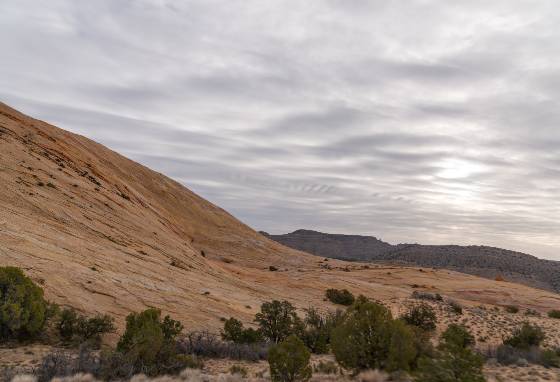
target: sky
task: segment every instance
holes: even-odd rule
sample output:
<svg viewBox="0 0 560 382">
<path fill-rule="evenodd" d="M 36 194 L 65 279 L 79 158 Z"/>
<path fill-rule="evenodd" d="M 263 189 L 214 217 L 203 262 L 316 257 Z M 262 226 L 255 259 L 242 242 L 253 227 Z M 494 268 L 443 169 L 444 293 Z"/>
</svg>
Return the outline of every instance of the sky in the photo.
<svg viewBox="0 0 560 382">
<path fill-rule="evenodd" d="M 392 243 L 455 244 L 484 244 L 516 250 L 560 261 L 560 5 L 557 0 L 378 1 L 374 0 L 199 0 L 94 0 L 1 0 L 0 5 L 0 100 L 30 115 L 88 137 L 177 180 L 256 229 L 278 234 L 304 228 L 326 232 L 372 235 Z"/>
</svg>

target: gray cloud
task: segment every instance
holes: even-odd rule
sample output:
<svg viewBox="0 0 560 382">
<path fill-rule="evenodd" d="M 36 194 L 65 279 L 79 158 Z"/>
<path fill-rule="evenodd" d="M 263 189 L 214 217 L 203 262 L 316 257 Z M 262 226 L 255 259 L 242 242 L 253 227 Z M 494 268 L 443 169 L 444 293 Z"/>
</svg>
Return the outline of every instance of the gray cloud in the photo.
<svg viewBox="0 0 560 382">
<path fill-rule="evenodd" d="M 393 242 L 484 244 L 506 247 L 560 260 L 560 97 L 560 29 L 560 9 L 554 0 L 527 1 L 392 1 L 332 0 L 301 2 L 292 1 L 156 0 L 75 2 L 70 0 L 4 0 L 0 6 L 0 42 L 3 48 L 0 82 L 2 100 L 27 113 L 92 138 L 178 180 L 255 228 L 277 233 L 303 228 L 345 233 L 371 234 Z"/>
</svg>

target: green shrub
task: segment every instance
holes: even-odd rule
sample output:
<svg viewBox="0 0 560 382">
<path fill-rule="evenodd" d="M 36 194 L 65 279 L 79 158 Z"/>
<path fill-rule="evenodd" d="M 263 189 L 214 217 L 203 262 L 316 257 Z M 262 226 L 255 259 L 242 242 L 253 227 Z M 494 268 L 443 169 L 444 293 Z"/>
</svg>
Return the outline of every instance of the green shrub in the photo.
<svg viewBox="0 0 560 382">
<path fill-rule="evenodd" d="M 463 310 L 462 305 L 461 306 L 458 302 L 451 300 L 449 300 L 448 303 L 449 308 L 451 312 L 457 315 L 461 315 L 463 314 Z"/>
<path fill-rule="evenodd" d="M 263 342 L 263 338 L 261 332 L 252 328 L 245 329 L 242 323 L 238 320 L 234 318 L 230 318 L 224 322 L 224 328 L 221 334 L 223 340 L 233 342 L 239 344 L 252 344 L 259 343 Z"/>
<path fill-rule="evenodd" d="M 436 329 L 437 319 L 434 309 L 429 305 L 425 303 L 410 306 L 407 311 L 401 318 L 405 322 L 409 325 L 418 327 L 425 331 L 431 331 Z"/>
<path fill-rule="evenodd" d="M 304 321 L 305 329 L 300 338 L 304 341 L 305 345 L 310 349 L 312 353 L 319 354 L 324 354 L 329 352 L 331 339 L 331 333 L 334 328 L 342 320 L 343 312 L 339 310 L 322 314 L 316 308 L 310 308 L 306 310 L 306 315 Z"/>
<path fill-rule="evenodd" d="M 90 341 L 95 343 L 99 343 L 103 334 L 114 331 L 113 319 L 107 315 L 100 315 L 90 318 L 80 315 L 73 308 L 67 308 L 61 312 L 57 327 L 60 337 L 65 341 L 69 341 L 74 340 L 78 342 Z"/>
<path fill-rule="evenodd" d="M 291 335 L 279 344 L 272 347 L 269 351 L 268 360 L 270 367 L 271 378 L 273 382 L 283 382 L 306 381 L 310 379 L 312 374 L 312 370 L 309 364 L 310 357 L 310 353 L 301 340 L 294 335 Z"/>
<path fill-rule="evenodd" d="M 509 305 L 505 307 L 506 312 L 508 313 L 515 314 L 519 312 L 519 308 L 517 306 L 513 305 Z"/>
<path fill-rule="evenodd" d="M 331 347 L 337 361 L 342 367 L 357 371 L 365 369 L 379 369 L 383 367 L 388 355 L 391 338 L 391 330 L 392 314 L 385 306 L 368 301 L 364 298 L 359 298 L 353 306 L 349 308 L 340 324 L 332 331 Z"/>
<path fill-rule="evenodd" d="M 271 302 L 266 302 L 261 305 L 261 312 L 255 315 L 255 322 L 257 322 L 260 328 L 260 331 L 265 338 L 274 343 L 279 343 L 283 341 L 288 337 L 293 334 L 301 336 L 304 329 L 302 320 L 297 316 L 295 308 L 287 301 L 281 301 L 275 300 Z"/>
<path fill-rule="evenodd" d="M 418 354 L 414 339 L 415 334 L 412 329 L 403 322 L 398 320 L 394 320 L 391 325 L 391 338 L 390 340 L 385 368 L 388 371 L 410 371 L 412 365 Z"/>
<path fill-rule="evenodd" d="M 548 312 L 548 317 L 558 319 L 560 319 L 560 310 L 552 310 Z"/>
<path fill-rule="evenodd" d="M 23 340 L 35 337 L 42 332 L 46 322 L 48 305 L 44 298 L 43 290 L 38 286 L 18 268 L 14 267 L 0 267 L 0 339 L 19 339 Z"/>
<path fill-rule="evenodd" d="M 161 312 L 157 309 L 151 308 L 139 313 L 132 313 L 126 317 L 126 327 L 125 332 L 120 339 L 117 345 L 117 352 L 124 354 L 125 358 L 133 365 L 136 372 L 151 375 L 156 375 L 164 370 L 167 373 L 180 371 L 182 368 L 187 367 L 190 360 L 181 355 L 177 355 L 175 339 L 178 334 L 182 329 L 182 325 L 178 321 L 172 320 L 168 315 L 161 321 Z"/>
<path fill-rule="evenodd" d="M 350 306 L 354 303 L 355 299 L 354 295 L 349 291 L 345 289 L 340 290 L 334 289 L 327 289 L 326 292 L 326 298 L 333 303 L 346 306 Z"/>
<path fill-rule="evenodd" d="M 455 324 L 449 326 L 447 330 L 442 334 L 438 348 L 438 352 L 432 357 L 422 357 L 418 363 L 417 377 L 416 381 L 421 382 L 485 382 L 482 370 L 484 362 L 480 355 L 471 350 L 472 345 L 474 345 L 474 337 L 463 327 Z"/>
<path fill-rule="evenodd" d="M 483 364 L 483 360 L 481 356 L 473 352 L 471 349 L 466 348 L 464 349 L 458 349 L 453 352 L 441 352 L 437 357 L 433 358 L 424 357 L 420 359 L 417 374 L 415 381 L 420 382 L 484 382 L 485 380 L 482 370 Z"/>
<path fill-rule="evenodd" d="M 74 337 L 76 330 L 78 319 L 78 313 L 73 309 L 65 309 L 61 312 L 59 320 L 57 324 L 57 329 L 60 336 L 62 340 L 66 341 L 70 341 Z"/>
<path fill-rule="evenodd" d="M 456 324 L 452 324 L 441 334 L 441 341 L 443 346 L 452 347 L 465 348 L 470 347 L 475 345 L 475 338 L 464 326 Z"/>
<path fill-rule="evenodd" d="M 551 367 L 560 368 L 560 355 L 555 351 L 554 350 L 546 349 L 541 352 L 540 359 L 540 363 L 545 367 L 549 368 Z"/>
<path fill-rule="evenodd" d="M 521 327 L 516 329 L 513 333 L 512 336 L 504 341 L 504 344 L 511 346 L 515 348 L 523 349 L 527 349 L 534 346 L 538 347 L 546 337 L 543 331 L 539 326 L 527 323 L 523 323 Z"/>
</svg>

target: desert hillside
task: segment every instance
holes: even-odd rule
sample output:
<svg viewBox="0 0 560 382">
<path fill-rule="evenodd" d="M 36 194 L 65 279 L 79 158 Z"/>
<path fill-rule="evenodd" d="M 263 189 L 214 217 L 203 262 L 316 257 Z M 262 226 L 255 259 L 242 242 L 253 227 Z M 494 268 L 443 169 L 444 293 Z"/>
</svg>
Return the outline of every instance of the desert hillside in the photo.
<svg viewBox="0 0 560 382">
<path fill-rule="evenodd" d="M 389 303 L 408 298 L 413 290 L 429 290 L 474 306 L 479 304 L 514 305 L 532 308 L 543 312 L 560 307 L 560 295 L 508 282 L 499 282 L 445 270 L 369 265 L 320 258 L 284 247 L 254 231 L 224 211 L 194 194 L 178 183 L 130 160 L 90 140 L 26 116 L 0 103 L 0 264 L 19 266 L 45 289 L 47 298 L 63 305 L 71 305 L 87 313 L 102 312 L 116 316 L 119 324 L 127 313 L 150 306 L 159 308 L 184 322 L 187 328 L 216 328 L 221 326 L 220 317 L 235 316 L 250 321 L 262 302 L 273 298 L 288 299 L 300 308 L 327 305 L 323 300 L 325 288 L 343 287 Z M 274 272 L 269 270 L 270 265 L 279 269 Z"/>
<path fill-rule="evenodd" d="M 288 234 L 278 235 L 265 235 L 274 240 L 291 248 L 310 253 L 319 256 L 352 261 L 374 261 L 417 266 L 443 268 L 493 279 L 500 277 L 531 286 L 558 292 L 560 291 L 560 262 L 542 259 L 527 254 L 494 247 L 484 246 L 435 245 L 405 244 L 392 245 L 372 236 L 331 234 L 301 229 Z"/>
</svg>

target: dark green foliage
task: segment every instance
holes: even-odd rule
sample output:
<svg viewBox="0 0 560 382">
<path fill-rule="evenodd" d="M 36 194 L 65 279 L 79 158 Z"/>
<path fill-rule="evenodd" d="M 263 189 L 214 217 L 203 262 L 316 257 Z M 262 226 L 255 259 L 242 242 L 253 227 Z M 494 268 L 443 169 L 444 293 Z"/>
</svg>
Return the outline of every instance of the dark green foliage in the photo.
<svg viewBox="0 0 560 382">
<path fill-rule="evenodd" d="M 410 371 L 418 353 L 415 345 L 414 338 L 415 334 L 413 330 L 403 322 L 395 319 L 391 324 L 391 335 L 385 369 L 388 371 L 399 371 L 397 370 Z"/>
<path fill-rule="evenodd" d="M 416 382 L 484 382 L 485 380 L 482 372 L 483 360 L 478 354 L 474 353 L 471 349 L 466 348 L 464 349 L 458 349 L 452 352 L 443 352 L 434 358 L 425 357 L 420 359 Z"/>
<path fill-rule="evenodd" d="M 355 299 L 354 295 L 349 291 L 345 289 L 339 290 L 333 289 L 326 290 L 326 295 L 327 299 L 333 303 L 346 306 L 350 306 L 354 303 Z"/>
<path fill-rule="evenodd" d="M 261 312 L 255 315 L 255 320 L 258 324 L 261 332 L 264 338 L 274 343 L 278 343 L 283 341 L 289 336 L 293 334 L 301 336 L 304 329 L 302 320 L 297 316 L 295 308 L 287 301 L 281 301 L 275 300 L 271 302 L 266 302 L 261 305 Z"/>
<path fill-rule="evenodd" d="M 342 319 L 343 315 L 343 312 L 339 310 L 322 315 L 317 309 L 310 308 L 306 310 L 306 316 L 304 320 L 305 330 L 302 334 L 301 338 L 309 349 L 316 354 L 323 354 L 328 353 L 330 347 L 331 335 L 332 331 Z"/>
<path fill-rule="evenodd" d="M 548 312 L 548 317 L 558 319 L 560 319 L 560 310 L 552 310 Z"/>
<path fill-rule="evenodd" d="M 75 333 L 76 328 L 78 319 L 78 313 L 73 309 L 65 309 L 61 312 L 59 320 L 57 324 L 57 329 L 60 336 L 62 340 L 66 341 L 70 341 L 73 337 Z"/>
<path fill-rule="evenodd" d="M 181 332 L 184 328 L 180 321 L 174 320 L 168 315 L 166 315 L 161 325 L 165 341 L 173 341 Z"/>
<path fill-rule="evenodd" d="M 475 338 L 464 326 L 455 324 L 450 324 L 444 333 L 442 333 L 441 340 L 442 345 L 448 347 L 452 347 L 465 348 L 469 347 L 474 346 L 475 342 Z"/>
<path fill-rule="evenodd" d="M 425 303 L 414 305 L 409 307 L 406 313 L 400 318 L 409 325 L 418 327 L 426 331 L 431 331 L 436 329 L 437 319 L 434 309 L 429 305 Z"/>
<path fill-rule="evenodd" d="M 74 340 L 78 342 L 90 341 L 98 344 L 100 341 L 103 334 L 114 331 L 113 319 L 107 315 L 100 315 L 90 318 L 80 315 L 73 309 L 68 308 L 61 312 L 57 325 L 58 332 L 61 338 L 65 341 L 69 341 Z"/>
<path fill-rule="evenodd" d="M 126 328 L 125 332 L 117 344 L 117 352 L 123 354 L 125 358 L 133 367 L 136 373 L 144 373 L 150 375 L 156 375 L 162 372 L 170 373 L 177 372 L 188 365 L 188 360 L 183 356 L 177 354 L 176 342 L 175 338 L 182 328 L 182 326 L 178 321 L 172 320 L 168 315 L 161 321 L 161 312 L 157 309 L 151 308 L 139 313 L 133 313 L 127 316 L 126 321 Z"/>
<path fill-rule="evenodd" d="M 283 382 L 306 381 L 310 379 L 312 374 L 312 370 L 309 364 L 310 357 L 310 353 L 303 342 L 296 335 L 291 335 L 279 344 L 272 347 L 269 351 L 268 361 L 270 366 L 270 371 L 272 382 Z"/>
<path fill-rule="evenodd" d="M 221 335 L 223 340 L 233 342 L 239 344 L 249 344 L 262 343 L 264 340 L 262 335 L 260 331 L 250 328 L 245 329 L 242 323 L 238 320 L 234 318 L 230 318 L 224 322 L 224 328 Z"/>
<path fill-rule="evenodd" d="M 545 367 L 549 368 L 551 367 L 560 368 L 560 355 L 555 351 L 548 349 L 541 351 L 540 362 Z"/>
<path fill-rule="evenodd" d="M 546 337 L 543 331 L 539 326 L 530 324 L 526 322 L 519 328 L 515 330 L 510 338 L 504 340 L 504 344 L 511 346 L 515 348 L 524 349 L 528 349 L 533 346 L 538 347 Z"/>
<path fill-rule="evenodd" d="M 484 382 L 485 379 L 482 372 L 483 360 L 480 355 L 471 350 L 471 346 L 474 345 L 474 337 L 464 327 L 457 325 L 450 325 L 446 331 L 442 334 L 437 354 L 433 357 L 422 357 L 418 363 L 417 377 L 416 381 L 421 382 Z"/>
<path fill-rule="evenodd" d="M 39 286 L 35 285 L 31 279 L 24 275 L 20 269 L 15 267 L 0 267 L 0 338 L 5 339 L 19 339 L 23 340 L 35 337 L 43 330 L 47 317 L 48 305 L 44 298 L 43 291 Z"/>
<path fill-rule="evenodd" d="M 517 313 L 519 312 L 519 308 L 517 306 L 513 305 L 509 305 L 505 307 L 506 312 L 513 314 Z"/>
<path fill-rule="evenodd" d="M 379 304 L 368 301 L 364 298 L 359 298 L 353 306 L 349 308 L 342 321 L 332 332 L 331 347 L 338 363 L 344 368 L 355 370 L 383 368 L 384 363 L 387 359 L 391 338 L 390 325 L 392 321 L 391 312 L 385 307 Z"/>
<path fill-rule="evenodd" d="M 404 322 L 393 319 L 390 311 L 383 305 L 370 301 L 363 297 L 359 297 L 354 305 L 350 307 L 344 316 L 341 323 L 332 331 L 331 342 L 331 347 L 338 363 L 343 367 L 357 372 L 366 369 L 384 369 L 389 371 L 402 370 L 409 370 L 415 367 L 418 356 L 428 349 L 429 345 L 425 343 L 426 338 L 415 332 L 413 327 L 407 326 Z"/>
</svg>

